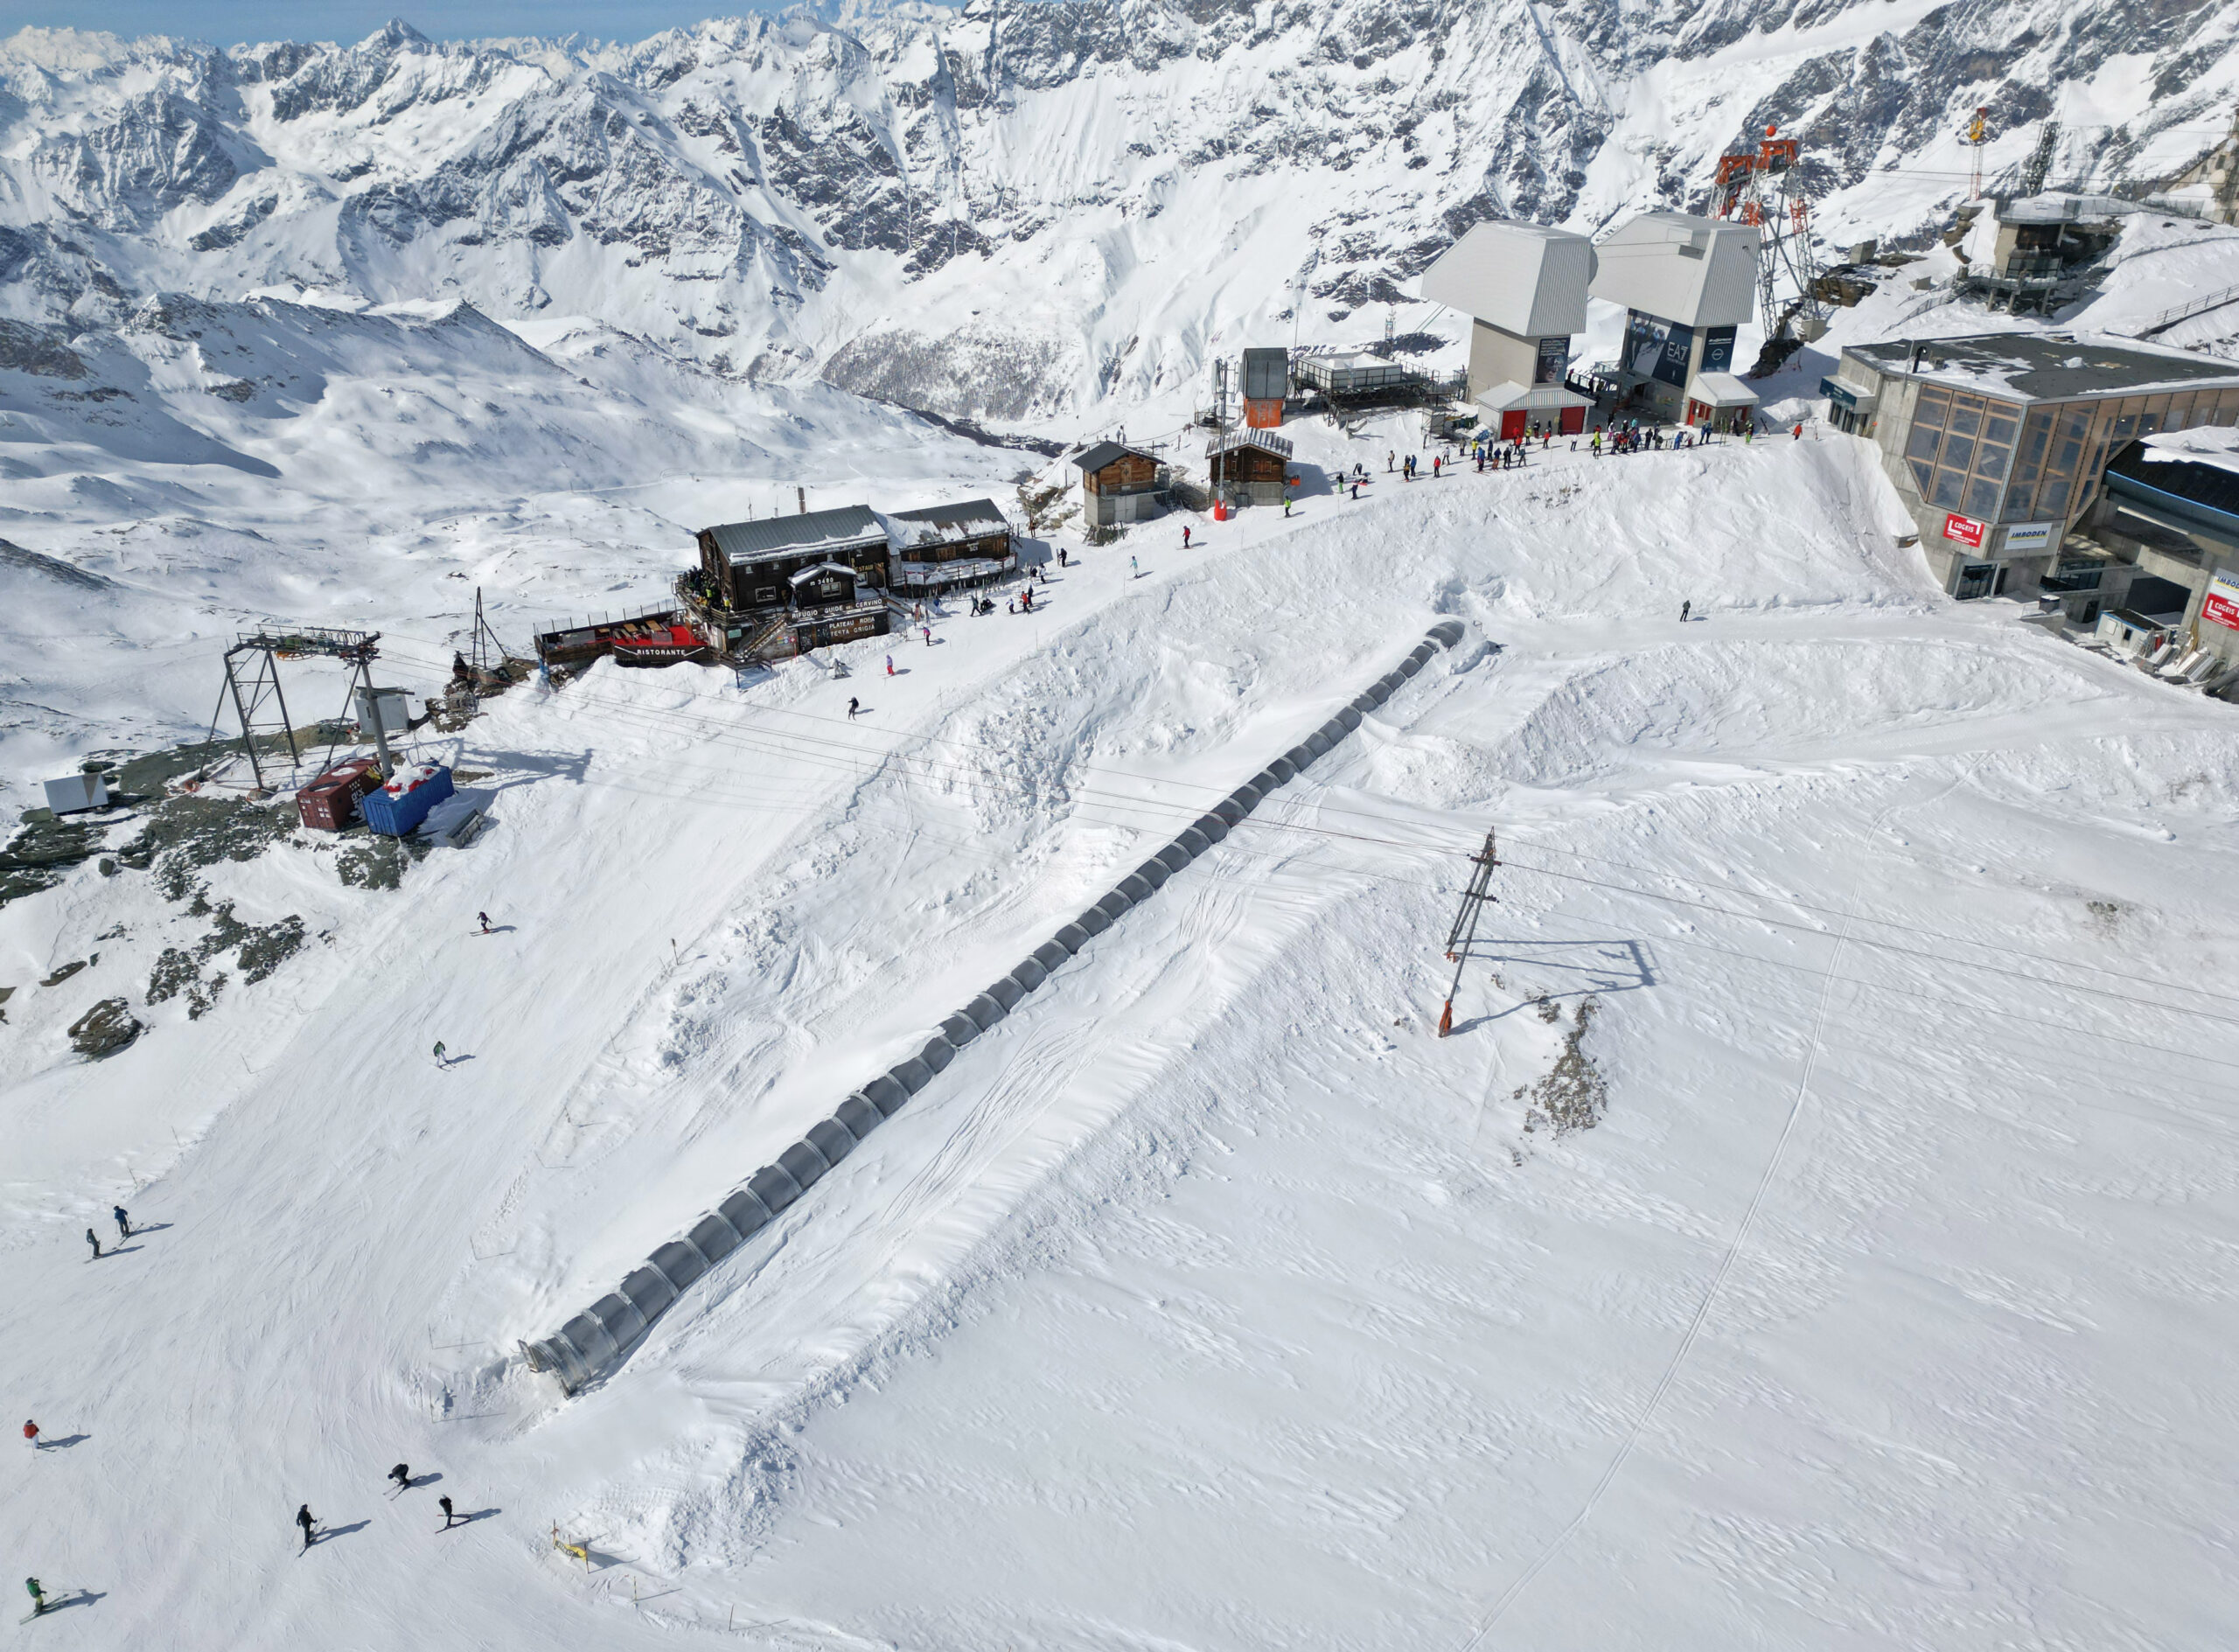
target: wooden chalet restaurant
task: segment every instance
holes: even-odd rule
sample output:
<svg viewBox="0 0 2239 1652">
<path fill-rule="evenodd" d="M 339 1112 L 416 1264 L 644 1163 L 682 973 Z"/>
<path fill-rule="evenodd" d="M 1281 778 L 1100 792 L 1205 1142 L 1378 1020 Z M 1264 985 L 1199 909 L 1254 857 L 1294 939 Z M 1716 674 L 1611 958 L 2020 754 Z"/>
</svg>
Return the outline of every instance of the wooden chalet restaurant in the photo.
<svg viewBox="0 0 2239 1652">
<path fill-rule="evenodd" d="M 994 500 L 983 498 L 958 505 L 925 507 L 889 514 L 891 586 L 896 591 L 914 596 L 985 585 L 1015 571 L 1017 564 L 1009 524 Z"/>
<path fill-rule="evenodd" d="M 890 631 L 894 601 L 985 584 L 1017 571 L 1014 532 L 999 505 L 981 498 L 886 514 L 860 505 L 709 526 L 696 533 L 699 564 L 676 578 L 673 606 L 548 631 L 537 638 L 539 657 L 547 666 L 580 667 L 610 655 L 624 665 L 664 665 L 687 661 L 765 662 Z"/>
</svg>

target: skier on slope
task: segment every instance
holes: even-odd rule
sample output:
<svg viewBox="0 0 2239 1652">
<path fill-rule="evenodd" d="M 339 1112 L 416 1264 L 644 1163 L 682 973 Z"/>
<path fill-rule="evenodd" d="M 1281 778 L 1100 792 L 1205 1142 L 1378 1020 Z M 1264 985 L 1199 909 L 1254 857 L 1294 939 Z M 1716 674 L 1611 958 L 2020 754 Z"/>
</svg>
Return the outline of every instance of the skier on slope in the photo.
<svg viewBox="0 0 2239 1652">
<path fill-rule="evenodd" d="M 86 1231 L 86 1237 L 92 1249 L 93 1258 L 99 1259 L 102 1254 L 98 1236 L 90 1226 Z"/>
<path fill-rule="evenodd" d="M 303 1534 L 303 1548 L 305 1552 L 314 1541 L 313 1530 L 317 1523 L 307 1504 L 300 1506 L 295 1518 L 295 1523 L 298 1525 Z"/>
<path fill-rule="evenodd" d="M 33 1617 L 43 1614 L 47 1606 L 42 1584 L 35 1576 L 25 1579 L 25 1587 L 33 1600 Z"/>
<path fill-rule="evenodd" d="M 477 916 L 480 927 L 481 933 L 487 934 L 491 932 L 490 920 L 486 912 L 478 912 Z"/>
<path fill-rule="evenodd" d="M 113 1216 L 119 1231 L 120 1243 L 129 1239 L 131 1233 L 128 1213 L 122 1206 L 113 1206 Z"/>
<path fill-rule="evenodd" d="M 439 1040 L 434 1044 L 432 1052 L 433 1057 L 439 1068 L 445 1068 L 449 1065 L 444 1042 Z"/>
<path fill-rule="evenodd" d="M 847 714 L 850 720 L 855 719 L 859 713 L 860 708 L 858 697 L 851 696 L 848 702 Z"/>
<path fill-rule="evenodd" d="M 393 1467 L 387 1477 L 396 1483 L 400 1493 L 410 1487 L 410 1474 L 408 1464 L 400 1462 Z"/>
<path fill-rule="evenodd" d="M 34 1420 L 26 1420 L 23 1426 L 24 1438 L 37 1450 L 45 1448 L 38 1438 L 38 1429 Z"/>
<path fill-rule="evenodd" d="M 892 656 L 889 654 L 885 657 L 886 673 L 890 677 L 896 674 Z"/>
<path fill-rule="evenodd" d="M 1131 577 L 1140 578 L 1140 572 L 1137 557 L 1130 556 Z"/>
<path fill-rule="evenodd" d="M 1690 617 L 1691 608 L 1691 599 L 1683 600 L 1683 604 L 1681 618 L 1683 623 L 1686 623 Z"/>
<path fill-rule="evenodd" d="M 448 1530 L 455 1522 L 455 1516 L 452 1501 L 448 1495 L 439 1497 L 439 1506 L 444 1516 L 443 1530 Z"/>
</svg>

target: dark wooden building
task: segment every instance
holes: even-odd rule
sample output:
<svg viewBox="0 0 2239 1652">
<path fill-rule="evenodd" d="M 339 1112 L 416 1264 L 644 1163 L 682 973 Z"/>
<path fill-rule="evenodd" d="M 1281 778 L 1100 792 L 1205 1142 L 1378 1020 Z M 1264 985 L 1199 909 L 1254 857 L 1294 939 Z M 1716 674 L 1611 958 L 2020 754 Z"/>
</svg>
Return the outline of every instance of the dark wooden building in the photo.
<svg viewBox="0 0 2239 1652">
<path fill-rule="evenodd" d="M 1016 557 L 1011 526 L 999 506 L 990 498 L 889 513 L 891 587 L 898 592 L 921 593 L 984 584 L 1015 571 Z"/>
<path fill-rule="evenodd" d="M 828 562 L 844 562 L 854 568 L 861 584 L 882 587 L 888 583 L 889 546 L 887 529 L 876 514 L 865 506 L 856 505 L 710 527 L 700 531 L 701 570 L 708 598 L 741 615 L 784 608 L 792 602 L 788 581 L 801 569 Z"/>
<path fill-rule="evenodd" d="M 1288 483 L 1293 443 L 1267 430 L 1246 428 L 1223 433 L 1210 443 L 1207 450 L 1208 475 L 1214 494 L 1234 504 L 1248 503 L 1273 505 L 1281 503 Z"/>
<path fill-rule="evenodd" d="M 1149 519 L 1162 514 L 1167 505 L 1168 484 L 1156 456 L 1114 442 L 1092 443 L 1072 459 L 1082 473 L 1085 520 L 1090 527 L 1104 527 Z"/>
<path fill-rule="evenodd" d="M 882 591 L 889 582 L 889 539 L 886 524 L 868 507 L 859 505 L 708 527 L 698 533 L 701 567 L 679 583 L 688 608 L 722 657 L 734 660 L 783 658 L 829 643 L 886 633 L 889 622 Z M 840 571 L 850 576 L 845 594 L 838 596 Z"/>
</svg>

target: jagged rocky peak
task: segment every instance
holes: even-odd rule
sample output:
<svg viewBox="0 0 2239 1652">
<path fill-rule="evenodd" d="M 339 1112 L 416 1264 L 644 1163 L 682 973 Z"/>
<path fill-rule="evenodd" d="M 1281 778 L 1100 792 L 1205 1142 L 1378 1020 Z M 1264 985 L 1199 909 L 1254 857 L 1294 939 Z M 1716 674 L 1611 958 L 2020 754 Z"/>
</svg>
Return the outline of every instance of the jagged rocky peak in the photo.
<svg viewBox="0 0 2239 1652">
<path fill-rule="evenodd" d="M 1051 3 L 850 0 L 817 12 L 713 20 L 637 41 L 434 41 L 401 18 L 356 43 L 228 46 L 26 29 L 0 45 L 0 315 L 74 326 L 115 325 L 147 294 L 300 290 L 364 303 L 463 296 L 499 319 L 582 316 L 722 373 L 809 374 L 945 414 L 1014 418 L 1182 380 L 1251 337 L 1364 331 L 1362 308 L 1402 302 L 1428 259 L 1478 219 L 1510 214 L 1594 228 L 1641 206 L 1699 205 L 1718 152 L 1770 123 L 1801 136 L 1830 238 L 1901 237 L 1941 223 L 1958 191 L 1949 139 L 1973 106 L 1993 108 L 1992 169 L 2017 167 L 2063 86 L 2096 110 L 2061 146 L 2055 179 L 2110 189 L 2175 172 L 2224 124 L 2234 45 L 2221 11 L 2092 0 L 1991 0 L 1919 14 L 1861 0 L 1057 0 Z"/>
</svg>

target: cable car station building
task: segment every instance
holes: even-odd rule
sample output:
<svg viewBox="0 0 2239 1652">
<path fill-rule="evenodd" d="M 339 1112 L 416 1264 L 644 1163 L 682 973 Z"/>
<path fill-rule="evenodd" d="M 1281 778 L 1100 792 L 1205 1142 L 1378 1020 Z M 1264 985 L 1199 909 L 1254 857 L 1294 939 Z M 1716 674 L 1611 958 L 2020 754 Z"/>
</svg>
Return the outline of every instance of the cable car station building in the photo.
<svg viewBox="0 0 2239 1652">
<path fill-rule="evenodd" d="M 2075 530 L 2099 498 L 2110 457 L 2138 438 L 2159 432 L 2239 422 L 2239 366 L 2208 356 L 2089 342 L 2065 333 L 2019 332 L 1845 347 L 1835 377 L 1821 382 L 1836 427 L 1870 439 L 1918 529 L 1930 567 L 1948 593 L 1960 598 L 2054 594 L 2091 604 L 2124 558 Z"/>
<path fill-rule="evenodd" d="M 1594 278 L 1597 252 L 1589 238 L 1573 232 L 1506 220 L 1477 223 L 1423 273 L 1421 296 L 1473 317 L 1467 390 L 1489 429 L 1504 440 L 1521 439 L 1533 425 L 1567 435 L 1582 431 L 1592 399 L 1566 387 L 1572 337 L 1586 331 L 1588 289 Z"/>
<path fill-rule="evenodd" d="M 1727 429 L 1753 414 L 1759 398 L 1733 372 L 1736 329 L 1750 318 L 1754 303 L 1760 237 L 1757 227 L 1732 220 L 1659 211 L 1634 218 L 1599 244 L 1591 296 L 1627 308 L 1627 324 L 1617 373 L 1621 412 L 1629 402 L 1649 419 Z"/>
</svg>

